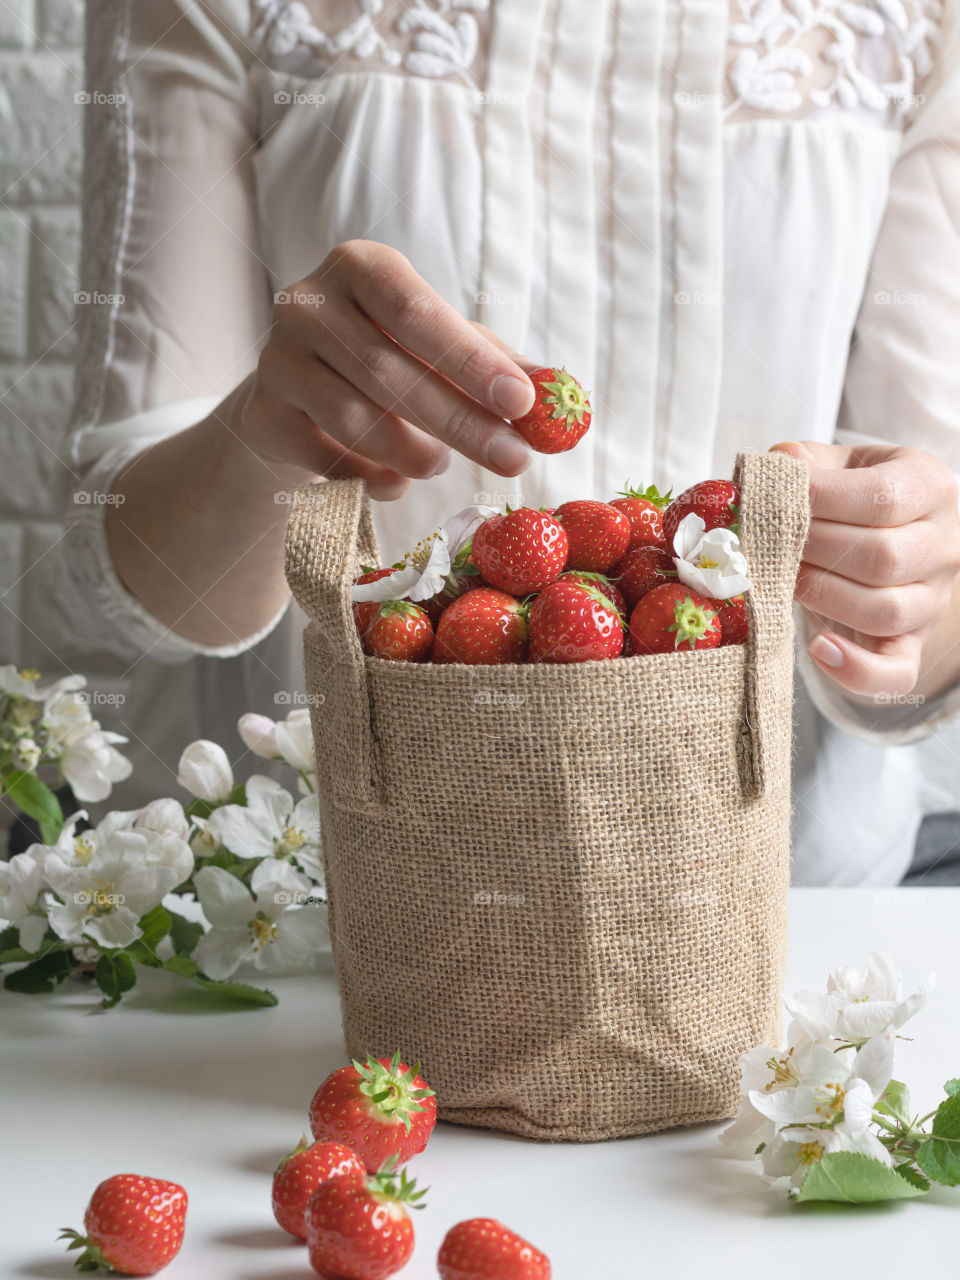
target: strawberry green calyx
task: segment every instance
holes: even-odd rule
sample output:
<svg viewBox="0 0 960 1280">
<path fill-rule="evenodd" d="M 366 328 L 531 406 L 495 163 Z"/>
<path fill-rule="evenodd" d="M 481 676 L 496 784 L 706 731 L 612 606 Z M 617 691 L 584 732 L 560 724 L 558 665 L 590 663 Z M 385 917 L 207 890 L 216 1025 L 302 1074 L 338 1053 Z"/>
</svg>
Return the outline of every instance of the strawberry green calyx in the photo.
<svg viewBox="0 0 960 1280">
<path fill-rule="evenodd" d="M 564 419 L 566 430 L 581 424 L 584 415 L 589 409 L 589 398 L 577 381 L 563 367 L 558 370 L 554 368 L 555 380 L 542 383 L 542 404 L 551 409 L 550 420 Z"/>
<path fill-rule="evenodd" d="M 285 1168 L 293 1158 L 301 1154 L 308 1149 L 311 1144 L 310 1140 L 305 1135 L 301 1135 L 299 1140 L 297 1146 L 280 1160 L 274 1171 L 275 1175 Z"/>
<path fill-rule="evenodd" d="M 672 501 L 672 489 L 661 495 L 656 485 L 648 486 L 646 490 L 632 487 L 628 480 L 618 496 L 626 498 L 643 499 L 655 505 L 658 509 L 662 510 Z"/>
<path fill-rule="evenodd" d="M 387 1066 L 369 1054 L 365 1065 L 354 1060 L 352 1064 L 363 1081 L 358 1088 L 386 1118 L 395 1118 L 402 1121 L 408 1133 L 411 1127 L 411 1116 L 425 1110 L 421 1100 L 434 1096 L 431 1089 L 416 1086 L 415 1082 L 419 1076 L 420 1064 L 401 1071 L 399 1053 L 395 1053 Z"/>
<path fill-rule="evenodd" d="M 409 1178 L 406 1168 L 400 1170 L 399 1175 L 396 1170 L 397 1156 L 390 1156 L 376 1172 L 366 1178 L 366 1185 L 371 1194 L 380 1199 L 397 1201 L 413 1209 L 421 1209 L 425 1207 L 425 1203 L 420 1203 L 429 1189 L 416 1190 L 416 1180 Z"/>
<path fill-rule="evenodd" d="M 623 626 L 624 620 L 622 614 L 614 602 L 599 587 L 593 586 L 582 586 L 582 590 L 588 595 L 590 599 L 601 605 L 607 610 L 614 613 Z M 581 576 L 585 577 L 590 576 L 598 577 L 601 575 L 590 575 L 584 572 Z"/>
<path fill-rule="evenodd" d="M 711 627 L 716 617 L 716 612 L 697 605 L 689 596 L 677 603 L 674 612 L 675 622 L 666 630 L 676 633 L 675 648 L 679 648 L 683 644 L 688 644 L 691 649 L 695 648 L 696 644 Z"/>
<path fill-rule="evenodd" d="M 58 1240 L 70 1239 L 71 1243 L 67 1245 L 68 1252 L 77 1249 L 84 1249 L 82 1253 L 73 1260 L 78 1271 L 88 1272 L 100 1270 L 112 1270 L 110 1263 L 104 1258 L 99 1247 L 90 1240 L 71 1228 L 62 1228 Z"/>
<path fill-rule="evenodd" d="M 380 606 L 380 616 L 385 617 L 394 615 L 411 616 L 418 616 L 424 612 L 420 606 L 406 599 L 384 600 Z"/>
</svg>

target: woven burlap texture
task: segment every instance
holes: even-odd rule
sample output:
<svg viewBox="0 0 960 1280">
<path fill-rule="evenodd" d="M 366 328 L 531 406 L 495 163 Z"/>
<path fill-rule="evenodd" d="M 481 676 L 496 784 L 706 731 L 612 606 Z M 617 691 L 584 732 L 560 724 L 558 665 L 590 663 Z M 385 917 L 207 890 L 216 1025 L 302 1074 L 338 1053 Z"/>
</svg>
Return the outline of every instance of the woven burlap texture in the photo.
<svg viewBox="0 0 960 1280">
<path fill-rule="evenodd" d="M 738 1102 L 738 1055 L 757 1044 L 777 1042 L 787 936 L 793 652 L 792 595 L 808 522 L 807 469 L 786 455 L 750 453 L 739 456 L 741 541 L 752 572 L 749 645 L 573 665 L 480 667 L 404 664 L 363 657 L 352 619 L 348 589 L 360 563 L 380 563 L 362 482 L 325 482 L 297 491 L 288 529 L 287 574 L 294 593 L 312 620 L 305 633 L 306 679 L 312 705 L 332 943 L 349 1055 L 393 1053 L 421 1062 L 444 1119 L 546 1139 L 598 1140 L 730 1116 Z"/>
</svg>

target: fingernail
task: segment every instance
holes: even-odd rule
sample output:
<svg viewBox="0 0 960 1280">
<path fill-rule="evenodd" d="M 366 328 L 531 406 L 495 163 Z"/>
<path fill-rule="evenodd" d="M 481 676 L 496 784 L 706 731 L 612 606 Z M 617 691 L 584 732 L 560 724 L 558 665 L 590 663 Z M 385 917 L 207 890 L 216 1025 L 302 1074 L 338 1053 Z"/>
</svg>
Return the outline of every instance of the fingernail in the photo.
<svg viewBox="0 0 960 1280">
<path fill-rule="evenodd" d="M 506 419 L 514 419 L 523 416 L 532 406 L 534 395 L 531 382 L 508 375 L 498 375 L 491 384 L 491 394 L 493 402 Z"/>
<path fill-rule="evenodd" d="M 802 443 L 794 441 L 780 442 L 771 447 L 770 451 L 784 451 L 792 449 L 799 450 L 804 456 L 809 456 L 809 452 Z"/>
<path fill-rule="evenodd" d="M 822 634 L 817 634 L 809 644 L 808 651 L 811 656 L 824 665 L 836 669 L 843 665 L 844 659 L 843 651 L 832 641 Z"/>
<path fill-rule="evenodd" d="M 491 469 L 514 475 L 526 469 L 532 457 L 532 450 L 515 431 L 505 431 L 494 435 L 487 446 L 487 458 Z"/>
<path fill-rule="evenodd" d="M 442 457 L 432 475 L 434 477 L 444 474 L 451 466 L 453 458 L 453 450 L 447 450 Z"/>
</svg>

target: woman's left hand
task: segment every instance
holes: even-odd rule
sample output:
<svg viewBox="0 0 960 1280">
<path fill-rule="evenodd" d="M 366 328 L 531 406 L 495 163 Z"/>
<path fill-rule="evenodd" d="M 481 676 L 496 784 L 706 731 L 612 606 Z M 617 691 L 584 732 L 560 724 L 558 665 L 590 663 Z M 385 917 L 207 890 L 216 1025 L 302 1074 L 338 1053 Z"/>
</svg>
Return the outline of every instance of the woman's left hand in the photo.
<svg viewBox="0 0 960 1280">
<path fill-rule="evenodd" d="M 774 447 L 809 463 L 811 523 L 795 594 L 813 624 L 808 652 L 818 667 L 851 694 L 884 700 L 911 692 L 920 678 L 922 653 L 927 640 L 944 624 L 952 626 L 951 639 L 955 638 L 960 594 L 954 591 L 960 569 L 960 521 L 957 483 L 952 470 L 935 456 L 919 449 L 887 445 L 857 447 L 792 442 Z M 938 686 L 951 682 L 951 671 L 942 671 Z"/>
</svg>

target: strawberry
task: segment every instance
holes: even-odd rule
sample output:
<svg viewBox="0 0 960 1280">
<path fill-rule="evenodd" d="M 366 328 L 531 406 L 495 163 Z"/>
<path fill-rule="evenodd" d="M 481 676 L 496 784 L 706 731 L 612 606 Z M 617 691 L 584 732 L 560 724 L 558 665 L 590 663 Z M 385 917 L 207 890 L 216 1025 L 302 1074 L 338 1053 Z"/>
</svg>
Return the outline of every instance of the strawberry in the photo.
<svg viewBox="0 0 960 1280">
<path fill-rule="evenodd" d="M 328 1179 L 310 1196 L 305 1219 L 310 1264 L 319 1275 L 340 1280 L 382 1280 L 400 1270 L 410 1258 L 414 1245 L 414 1230 L 407 1208 L 424 1208 L 420 1201 L 425 1191 L 415 1191 L 416 1184 L 408 1178 L 404 1169 L 399 1177 L 393 1172 L 393 1161 L 389 1160 L 379 1172 L 368 1177 L 349 1175 Z"/>
<path fill-rule="evenodd" d="M 515 598 L 494 588 L 482 587 L 470 591 L 458 599 L 445 610 L 438 625 L 433 656 L 434 663 L 463 663 L 471 665 L 493 665 L 507 663 L 522 663 L 527 659 L 528 627 L 526 609 Z"/>
<path fill-rule="evenodd" d="M 623 619 L 602 590 L 566 581 L 558 581 L 543 589 L 530 608 L 530 658 L 532 662 L 567 663 L 618 657 L 622 649 L 624 636 Z"/>
<path fill-rule="evenodd" d="M 330 1178 L 352 1174 L 359 1178 L 365 1175 L 366 1170 L 353 1151 L 343 1144 L 334 1142 L 317 1142 L 310 1145 L 304 1136 L 295 1150 L 281 1160 L 273 1175 L 272 1206 L 276 1220 L 282 1228 L 298 1238 L 306 1239 L 305 1213 L 309 1199 L 321 1184 Z"/>
<path fill-rule="evenodd" d="M 704 522 L 705 530 L 721 527 L 731 528 L 737 532 L 738 524 L 740 493 L 736 485 L 727 480 L 709 480 L 693 485 L 673 500 L 663 513 L 663 531 L 667 549 L 672 551 L 677 528 L 684 517 L 691 513 L 699 515 Z"/>
<path fill-rule="evenodd" d="M 479 527 L 473 537 L 472 556 L 483 578 L 492 586 L 516 596 L 523 596 L 538 591 L 554 580 L 564 568 L 568 547 L 568 537 L 562 525 L 551 514 L 530 508 L 519 508 L 502 516 L 493 516 Z"/>
<path fill-rule="evenodd" d="M 433 628 L 424 609 L 412 602 L 405 600 L 389 600 L 381 603 L 377 613 L 368 625 L 363 641 L 364 650 L 372 656 L 394 660 L 417 662 L 425 662 L 431 651 L 434 639 Z"/>
<path fill-rule="evenodd" d="M 676 570 L 673 560 L 662 548 L 654 546 L 640 546 L 630 551 L 610 572 L 610 577 L 624 595 L 629 609 L 633 608 L 644 594 L 655 586 L 676 579 Z"/>
<path fill-rule="evenodd" d="M 554 518 L 564 526 L 568 540 L 567 567 L 571 569 L 604 573 L 623 557 L 631 542 L 631 526 L 627 516 L 609 504 L 587 500 L 578 500 L 562 504 L 554 513 Z"/>
<path fill-rule="evenodd" d="M 620 589 L 605 576 L 599 573 L 582 571 L 566 571 L 556 580 L 573 582 L 583 586 L 594 587 L 602 592 L 611 602 L 623 618 L 628 617 L 628 608 L 626 599 Z"/>
<path fill-rule="evenodd" d="M 393 1057 L 377 1059 L 368 1055 L 366 1064 L 355 1062 L 332 1072 L 317 1090 L 310 1105 L 309 1117 L 312 1133 L 316 1140 L 342 1142 L 352 1149 L 371 1174 L 392 1156 L 401 1165 L 424 1149 L 436 1122 L 436 1101 L 433 1093 L 419 1074 L 419 1064 L 411 1069 L 395 1053 Z"/>
<path fill-rule="evenodd" d="M 512 424 L 525 438 L 536 452 L 554 454 L 572 449 L 589 429 L 592 415 L 589 399 L 579 382 L 563 368 L 539 368 L 529 375 L 535 389 L 535 399 L 532 407 L 523 417 L 513 420 Z"/>
<path fill-rule="evenodd" d="M 442 590 L 422 604 L 435 628 L 446 608 L 466 592 L 487 585 L 472 558 L 472 538 L 469 544 L 462 548 L 456 557 Z"/>
<path fill-rule="evenodd" d="M 74 1262 L 78 1270 L 87 1271 L 103 1268 L 127 1275 L 142 1276 L 151 1275 L 165 1267 L 179 1251 L 182 1244 L 188 1199 L 186 1191 L 176 1183 L 130 1174 L 113 1175 L 96 1187 L 86 1210 L 84 1220 L 85 1236 L 64 1227 L 59 1238 L 71 1240 L 67 1250 L 84 1249 Z"/>
<path fill-rule="evenodd" d="M 714 601 L 721 627 L 721 646 L 746 643 L 749 635 L 749 623 L 744 596 L 740 595 L 724 600 Z"/>
<path fill-rule="evenodd" d="M 437 1263 L 440 1280 L 551 1280 L 551 1264 L 545 1255 L 496 1219 L 476 1218 L 458 1223 L 448 1231 L 440 1247 Z"/>
<path fill-rule="evenodd" d="M 670 492 L 661 496 L 656 486 L 650 486 L 645 490 L 634 489 L 627 484 L 619 496 L 611 501 L 610 505 L 622 512 L 631 524 L 631 539 L 628 550 L 644 545 L 664 546 L 662 515 L 663 508 L 670 502 Z"/>
<path fill-rule="evenodd" d="M 713 648 L 720 644 L 721 627 L 715 606 L 717 602 L 700 595 L 680 582 L 660 585 L 647 592 L 633 610 L 630 621 L 630 634 L 635 652 L 639 654 L 668 652 L 684 647 L 695 649 Z"/>
<path fill-rule="evenodd" d="M 362 641 L 370 624 L 379 612 L 380 602 L 373 601 L 353 602 L 352 609 L 357 629 Z M 393 573 L 395 569 L 389 568 L 372 569 L 362 565 L 363 572 L 354 581 L 355 585 L 363 584 L 379 580 Z"/>
</svg>

